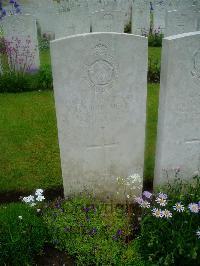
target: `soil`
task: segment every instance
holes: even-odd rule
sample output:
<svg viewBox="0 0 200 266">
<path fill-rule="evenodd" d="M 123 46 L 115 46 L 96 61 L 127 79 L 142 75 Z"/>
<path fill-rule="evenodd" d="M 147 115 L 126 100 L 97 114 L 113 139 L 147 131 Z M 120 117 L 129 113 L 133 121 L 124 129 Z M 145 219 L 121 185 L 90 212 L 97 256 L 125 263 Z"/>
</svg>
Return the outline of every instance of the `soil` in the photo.
<svg viewBox="0 0 200 266">
<path fill-rule="evenodd" d="M 43 255 L 39 256 L 36 257 L 35 262 L 35 266 L 75 266 L 75 262 L 73 258 L 72 258 L 64 252 L 59 251 L 53 247 L 47 246 L 44 249 L 44 251 Z"/>
<path fill-rule="evenodd" d="M 25 196 L 29 196 L 27 195 L 33 194 L 34 191 L 26 191 L 22 192 L 18 191 L 10 191 L 8 192 L 4 192 L 0 193 L 0 204 L 15 202 L 20 202 L 20 198 L 24 197 Z M 58 197 L 64 198 L 64 194 L 63 187 L 56 187 L 58 188 L 46 189 L 44 191 L 44 195 L 47 200 L 53 200 Z"/>
</svg>

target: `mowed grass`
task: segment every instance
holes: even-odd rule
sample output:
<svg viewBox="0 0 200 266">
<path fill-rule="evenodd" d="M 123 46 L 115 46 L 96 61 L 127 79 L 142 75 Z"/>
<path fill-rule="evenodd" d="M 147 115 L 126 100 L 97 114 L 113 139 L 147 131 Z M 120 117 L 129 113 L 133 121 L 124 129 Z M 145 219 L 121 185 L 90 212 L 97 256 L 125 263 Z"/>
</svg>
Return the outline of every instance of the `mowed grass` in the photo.
<svg viewBox="0 0 200 266">
<path fill-rule="evenodd" d="M 24 192 L 32 190 L 36 188 L 55 188 L 62 185 L 60 162 L 55 111 L 53 93 L 52 91 L 47 91 L 43 92 L 33 92 L 13 94 L 0 94 L 0 192 L 16 191 L 20 191 Z M 148 91 L 147 116 L 146 138 L 145 161 L 145 168 L 144 175 L 146 180 L 152 180 L 154 170 L 156 137 L 157 115 L 159 88 L 159 84 L 148 84 Z M 161 48 L 149 48 L 149 57 L 160 59 Z M 41 53 L 42 64 L 50 64 L 50 56 L 48 51 Z"/>
<path fill-rule="evenodd" d="M 22 191 L 27 191 L 40 187 L 45 188 L 56 187 L 62 185 L 60 164 L 58 143 L 57 136 L 56 120 L 54 106 L 53 93 L 49 91 L 44 92 L 37 92 L 13 94 L 0 94 L 0 192 L 13 190 Z"/>
</svg>

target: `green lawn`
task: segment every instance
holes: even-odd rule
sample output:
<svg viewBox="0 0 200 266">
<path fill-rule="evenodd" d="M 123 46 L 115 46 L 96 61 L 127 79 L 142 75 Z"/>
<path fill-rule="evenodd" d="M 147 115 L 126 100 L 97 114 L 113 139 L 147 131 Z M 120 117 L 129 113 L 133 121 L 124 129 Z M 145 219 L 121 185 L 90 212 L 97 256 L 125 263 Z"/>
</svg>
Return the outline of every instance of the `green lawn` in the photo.
<svg viewBox="0 0 200 266">
<path fill-rule="evenodd" d="M 58 187 L 62 184 L 57 133 L 55 111 L 54 105 L 53 92 L 49 91 L 44 92 L 33 92 L 13 94 L 0 94 L 0 184 L 0 192 L 3 192 L 15 190 L 25 192 L 39 187 L 46 188 Z M 153 176 L 155 149 L 156 131 L 159 88 L 159 84 L 148 84 L 148 91 L 147 118 L 145 161 L 145 170 L 144 175 L 147 180 L 152 180 Z M 149 48 L 149 58 L 160 60 L 161 48 Z M 50 59 L 49 52 L 41 52 L 42 64 L 50 64 Z"/>
<path fill-rule="evenodd" d="M 47 92 L 37 92 L 14 94 L 0 94 L 0 177 L 0 192 L 12 190 L 28 190 L 40 187 L 44 188 L 62 185 L 61 175 L 59 153 L 57 137 L 56 120 L 54 106 L 53 93 L 49 91 Z"/>
<path fill-rule="evenodd" d="M 153 61 L 154 62 L 159 62 L 160 64 L 161 58 L 161 48 L 159 47 L 149 47 L 148 51 L 149 53 L 149 60 Z"/>
</svg>

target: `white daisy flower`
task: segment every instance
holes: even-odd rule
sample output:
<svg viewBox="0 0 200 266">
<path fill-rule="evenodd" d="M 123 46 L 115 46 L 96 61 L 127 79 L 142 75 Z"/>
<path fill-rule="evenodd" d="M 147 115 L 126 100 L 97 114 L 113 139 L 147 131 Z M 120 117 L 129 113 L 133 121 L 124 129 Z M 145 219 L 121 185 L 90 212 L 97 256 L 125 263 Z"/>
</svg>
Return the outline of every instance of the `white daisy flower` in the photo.
<svg viewBox="0 0 200 266">
<path fill-rule="evenodd" d="M 22 216 L 18 216 L 18 217 L 21 221 L 23 218 Z"/>
<path fill-rule="evenodd" d="M 150 208 L 150 203 L 149 202 L 144 200 L 140 205 L 142 208 Z"/>
<path fill-rule="evenodd" d="M 152 215 L 156 217 L 157 218 L 162 218 L 163 217 L 163 213 L 161 209 L 155 208 L 152 210 Z"/>
<path fill-rule="evenodd" d="M 197 229 L 196 234 L 199 240 L 200 238 L 200 230 L 198 230 Z"/>
<path fill-rule="evenodd" d="M 155 201 L 161 206 L 166 206 L 167 204 L 167 200 L 163 198 L 157 197 Z"/>
<path fill-rule="evenodd" d="M 198 213 L 199 212 L 199 208 L 198 204 L 194 203 L 190 203 L 188 206 L 189 210 L 193 213 Z"/>
<path fill-rule="evenodd" d="M 185 208 L 179 201 L 178 203 L 176 203 L 173 207 L 174 210 L 178 212 L 183 212 Z"/>
<path fill-rule="evenodd" d="M 35 193 L 36 196 L 41 196 L 43 193 L 44 192 L 43 189 L 37 189 Z"/>
<path fill-rule="evenodd" d="M 171 218 L 172 217 L 172 213 L 168 210 L 166 209 L 163 211 L 162 212 L 165 218 Z"/>
<path fill-rule="evenodd" d="M 42 202 L 45 198 L 44 196 L 40 195 L 36 198 L 36 201 Z"/>
</svg>

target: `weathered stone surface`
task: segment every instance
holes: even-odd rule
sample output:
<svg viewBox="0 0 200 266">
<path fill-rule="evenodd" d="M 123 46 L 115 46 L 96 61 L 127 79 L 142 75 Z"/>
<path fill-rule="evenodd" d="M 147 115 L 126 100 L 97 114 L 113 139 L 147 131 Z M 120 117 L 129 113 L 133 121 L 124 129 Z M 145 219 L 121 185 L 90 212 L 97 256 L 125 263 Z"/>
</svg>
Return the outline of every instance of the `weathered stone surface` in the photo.
<svg viewBox="0 0 200 266">
<path fill-rule="evenodd" d="M 28 15 L 13 15 L 9 16 L 6 16 L 2 22 L 3 34 L 7 43 L 9 58 L 9 62 L 12 69 L 30 71 L 38 69 L 40 65 L 39 54 L 37 35 L 36 20 L 32 16 Z"/>
<path fill-rule="evenodd" d="M 89 33 L 90 31 L 90 19 L 89 14 L 86 10 L 82 10 L 78 8 L 76 8 L 66 13 L 58 14 L 53 18 L 55 18 L 54 23 L 54 27 L 55 39 L 65 37 L 72 35 L 84 33 Z"/>
<path fill-rule="evenodd" d="M 91 18 L 92 32 L 114 32 L 123 33 L 124 31 L 124 13 L 120 11 L 100 11 L 92 14 Z"/>
<path fill-rule="evenodd" d="M 168 36 L 185 33 L 189 32 L 193 32 L 199 30 L 200 30 L 199 26 L 200 16 L 200 12 L 194 8 L 192 9 L 182 9 L 178 10 L 168 11 L 166 15 L 166 27 L 165 34 L 166 38 Z"/>
<path fill-rule="evenodd" d="M 149 33 L 150 27 L 150 5 L 148 0 L 136 0 L 133 2 L 132 13 L 132 33 L 138 35 L 146 35 Z"/>
<path fill-rule="evenodd" d="M 161 184 L 167 181 L 166 177 L 168 174 L 169 178 L 175 178 L 175 169 L 180 168 L 180 173 L 183 178 L 188 178 L 200 171 L 200 85 L 200 32 L 196 32 L 168 37 L 163 40 L 163 54 L 162 56 L 160 97 L 159 110 L 158 133 L 156 159 L 155 177 L 154 184 L 156 185 Z"/>
<path fill-rule="evenodd" d="M 147 68 L 147 39 L 143 37 L 125 34 L 113 33 L 94 33 L 74 36 L 57 40 L 51 42 L 51 53 L 53 69 L 54 87 L 57 118 L 59 140 L 65 195 L 82 192 L 85 188 L 98 194 L 107 195 L 116 194 L 116 180 L 118 176 L 126 177 L 133 173 L 143 174 L 146 104 Z M 136 194 L 140 193 L 141 189 L 136 188 Z"/>
</svg>

